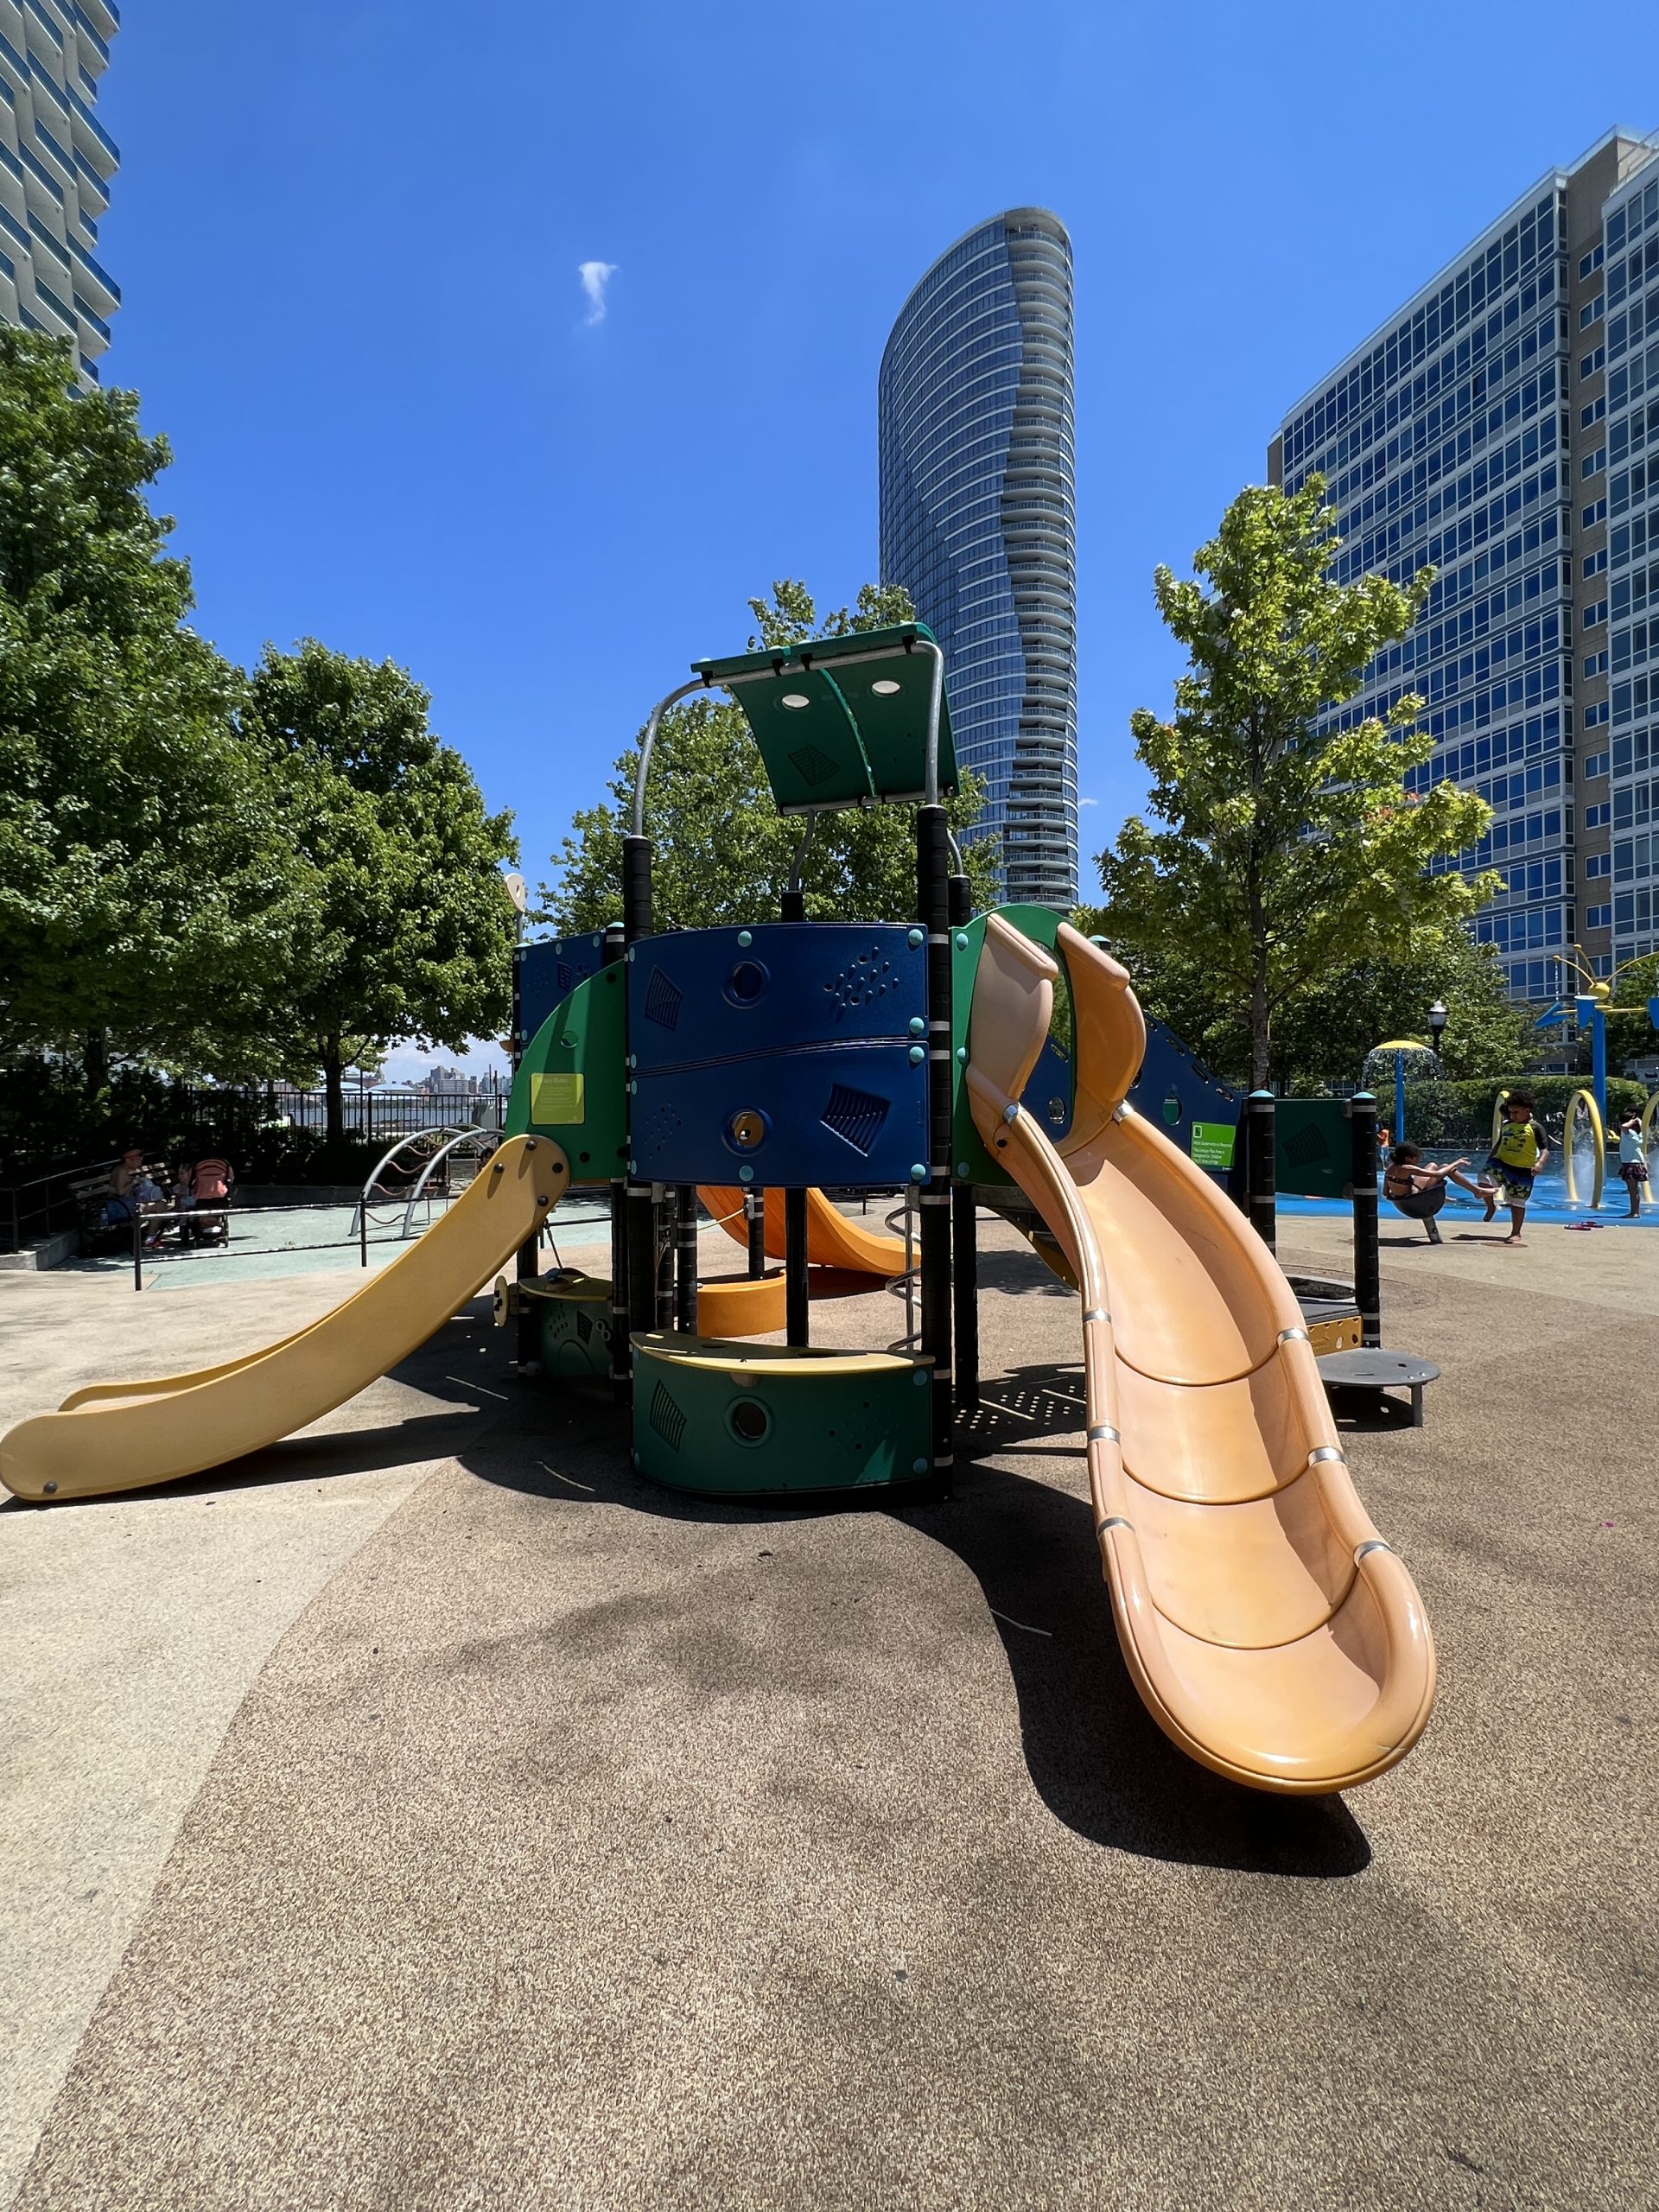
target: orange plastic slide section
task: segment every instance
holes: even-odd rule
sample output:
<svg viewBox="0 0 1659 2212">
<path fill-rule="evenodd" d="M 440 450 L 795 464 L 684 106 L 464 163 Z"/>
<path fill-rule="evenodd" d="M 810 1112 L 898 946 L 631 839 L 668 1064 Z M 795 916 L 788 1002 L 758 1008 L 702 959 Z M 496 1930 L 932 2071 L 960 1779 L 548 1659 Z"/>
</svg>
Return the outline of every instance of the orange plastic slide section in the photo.
<svg viewBox="0 0 1659 2212">
<path fill-rule="evenodd" d="M 350 1298 L 309 1327 L 237 1361 L 158 1381 L 95 1386 L 73 1393 L 59 1410 L 23 1421 L 0 1440 L 0 1481 L 17 1496 L 37 1500 L 84 1497 L 132 1490 L 201 1471 L 263 1447 L 319 1419 L 412 1352 L 480 1290 L 537 1228 L 569 1186 L 569 1164 L 559 1147 L 544 1138 L 518 1137 L 503 1143 L 473 1184 L 422 1236 Z"/>
<path fill-rule="evenodd" d="M 906 1269 L 903 1240 L 870 1231 L 842 1214 L 821 1190 L 808 1190 L 809 1262 L 815 1265 L 888 1279 L 901 1276 Z M 698 1196 L 706 1211 L 738 1243 L 747 1244 L 747 1229 L 743 1210 L 745 1194 L 741 1188 L 700 1187 Z M 765 1248 L 769 1257 L 782 1260 L 785 1254 L 784 1192 L 767 1190 L 765 1201 Z"/>
<path fill-rule="evenodd" d="M 1125 969 L 1066 925 L 1059 930 L 1077 1027 L 1076 1096 L 1071 1129 L 1058 1151 L 1018 1103 L 1048 1030 L 1056 967 L 1049 955 L 993 914 L 976 977 L 968 1078 L 976 1126 L 1053 1231 L 1081 1285 L 1089 1471 L 1099 1543 L 1122 1651 L 1142 1700 L 1173 1743 L 1212 1770 L 1252 1787 L 1281 1793 L 1324 1794 L 1370 1781 L 1402 1758 L 1425 1727 L 1434 1696 L 1435 1656 L 1420 1598 L 1407 1570 L 1367 1517 L 1351 1480 L 1299 1306 L 1275 1261 L 1222 1192 L 1163 1134 L 1122 1103 L 1144 1052 L 1144 1023 Z"/>
</svg>

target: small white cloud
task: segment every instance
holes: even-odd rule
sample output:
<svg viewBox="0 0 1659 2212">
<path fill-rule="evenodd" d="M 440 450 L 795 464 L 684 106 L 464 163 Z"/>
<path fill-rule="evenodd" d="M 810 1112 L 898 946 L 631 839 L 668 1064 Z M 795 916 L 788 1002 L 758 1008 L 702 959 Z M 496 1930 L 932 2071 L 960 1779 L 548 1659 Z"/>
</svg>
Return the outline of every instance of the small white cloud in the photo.
<svg viewBox="0 0 1659 2212">
<path fill-rule="evenodd" d="M 1084 797 L 1079 798 L 1078 803 L 1079 807 L 1096 807 L 1100 803 L 1097 799 L 1090 797 Z"/>
<path fill-rule="evenodd" d="M 588 303 L 585 323 L 589 326 L 596 325 L 605 319 L 607 310 L 606 292 L 609 279 L 616 273 L 617 265 L 597 260 L 588 260 L 578 264 L 578 273 L 582 290 Z"/>
</svg>

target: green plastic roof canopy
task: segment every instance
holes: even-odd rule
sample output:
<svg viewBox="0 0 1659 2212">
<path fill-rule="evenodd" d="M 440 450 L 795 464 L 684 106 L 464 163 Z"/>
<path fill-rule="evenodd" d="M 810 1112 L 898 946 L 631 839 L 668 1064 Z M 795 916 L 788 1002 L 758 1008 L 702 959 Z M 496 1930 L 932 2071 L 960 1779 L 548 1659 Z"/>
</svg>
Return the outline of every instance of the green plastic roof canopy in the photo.
<svg viewBox="0 0 1659 2212">
<path fill-rule="evenodd" d="M 936 664 L 933 653 L 912 651 L 916 641 L 935 642 L 925 625 L 910 623 L 794 646 L 695 662 L 693 671 L 707 683 L 729 688 L 750 724 L 780 811 L 795 812 L 918 801 L 924 796 L 928 720 Z M 957 773 L 947 702 L 940 693 L 938 775 L 940 798 L 955 794 Z"/>
</svg>

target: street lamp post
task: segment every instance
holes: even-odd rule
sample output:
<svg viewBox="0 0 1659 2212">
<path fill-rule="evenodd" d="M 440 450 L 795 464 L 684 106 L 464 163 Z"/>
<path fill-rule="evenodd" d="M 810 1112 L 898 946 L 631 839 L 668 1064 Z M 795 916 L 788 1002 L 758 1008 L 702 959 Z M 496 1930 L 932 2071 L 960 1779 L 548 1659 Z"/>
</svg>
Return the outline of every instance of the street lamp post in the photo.
<svg viewBox="0 0 1659 2212">
<path fill-rule="evenodd" d="M 1443 1001 L 1438 998 L 1428 1009 L 1427 1017 L 1432 1046 L 1438 1064 L 1440 1054 L 1441 1043 L 1447 1020 L 1447 1010 Z"/>
</svg>

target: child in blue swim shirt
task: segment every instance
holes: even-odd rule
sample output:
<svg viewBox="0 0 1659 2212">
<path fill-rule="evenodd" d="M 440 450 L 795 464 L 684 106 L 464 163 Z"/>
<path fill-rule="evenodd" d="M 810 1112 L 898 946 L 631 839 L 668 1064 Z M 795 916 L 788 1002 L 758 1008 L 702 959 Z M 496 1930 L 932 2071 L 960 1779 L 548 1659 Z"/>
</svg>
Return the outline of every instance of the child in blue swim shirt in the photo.
<svg viewBox="0 0 1659 2212">
<path fill-rule="evenodd" d="M 1522 1090 L 1510 1093 L 1503 1103 L 1504 1120 L 1484 1165 L 1496 1181 L 1498 1195 L 1510 1211 L 1511 1234 L 1504 1242 L 1510 1246 L 1521 1245 L 1526 1210 L 1532 1196 L 1535 1179 L 1549 1157 L 1548 1138 L 1533 1116 L 1533 1099 Z"/>
</svg>

